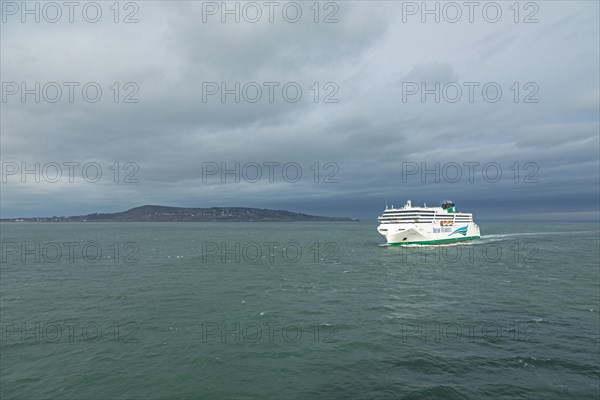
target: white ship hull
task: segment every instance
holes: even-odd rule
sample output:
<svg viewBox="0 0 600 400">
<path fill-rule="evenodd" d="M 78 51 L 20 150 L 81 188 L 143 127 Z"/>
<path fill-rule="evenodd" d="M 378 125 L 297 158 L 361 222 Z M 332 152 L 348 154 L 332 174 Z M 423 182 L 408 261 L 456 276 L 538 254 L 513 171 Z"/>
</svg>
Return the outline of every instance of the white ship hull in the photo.
<svg viewBox="0 0 600 400">
<path fill-rule="evenodd" d="M 474 223 L 463 224 L 447 226 L 432 225 L 426 224 L 409 224 L 405 225 L 393 224 L 396 226 L 386 225 L 380 225 L 378 231 L 385 236 L 389 245 L 399 245 L 420 244 L 425 245 L 450 243 L 476 239 L 480 239 L 480 231 L 478 225 Z"/>
<path fill-rule="evenodd" d="M 440 207 L 413 207 L 409 199 L 403 208 L 387 208 L 379 219 L 378 232 L 386 237 L 388 245 L 404 245 L 417 244 L 428 245 L 450 243 L 476 239 L 480 238 L 480 228 L 473 220 L 472 214 L 455 211 L 455 204 L 447 201 Z"/>
</svg>

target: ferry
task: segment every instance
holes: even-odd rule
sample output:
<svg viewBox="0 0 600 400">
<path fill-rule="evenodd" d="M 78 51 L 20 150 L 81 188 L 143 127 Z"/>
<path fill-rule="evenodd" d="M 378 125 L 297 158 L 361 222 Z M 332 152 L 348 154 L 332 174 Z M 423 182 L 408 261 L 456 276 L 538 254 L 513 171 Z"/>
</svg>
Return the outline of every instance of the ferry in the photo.
<svg viewBox="0 0 600 400">
<path fill-rule="evenodd" d="M 458 212 L 454 203 L 448 200 L 439 207 L 413 207 L 409 199 L 402 208 L 387 207 L 384 212 L 378 219 L 379 225 L 377 229 L 380 234 L 386 237 L 388 245 L 392 246 L 405 245 L 434 245 L 466 241 L 480 238 L 480 230 L 478 225 L 474 223 L 472 214 Z"/>
</svg>

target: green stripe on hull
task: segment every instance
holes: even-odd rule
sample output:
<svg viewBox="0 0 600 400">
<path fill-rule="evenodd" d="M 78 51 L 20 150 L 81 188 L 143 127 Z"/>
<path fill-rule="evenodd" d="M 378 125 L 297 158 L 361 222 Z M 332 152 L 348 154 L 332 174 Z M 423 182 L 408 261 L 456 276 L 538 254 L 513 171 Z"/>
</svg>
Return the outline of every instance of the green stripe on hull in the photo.
<svg viewBox="0 0 600 400">
<path fill-rule="evenodd" d="M 480 236 L 472 236 L 470 237 L 457 238 L 453 238 L 434 240 L 427 241 L 411 242 L 404 242 L 390 243 L 387 245 L 391 246 L 414 245 L 412 244 L 427 245 L 443 244 L 450 243 L 459 242 L 477 239 L 480 239 Z"/>
</svg>

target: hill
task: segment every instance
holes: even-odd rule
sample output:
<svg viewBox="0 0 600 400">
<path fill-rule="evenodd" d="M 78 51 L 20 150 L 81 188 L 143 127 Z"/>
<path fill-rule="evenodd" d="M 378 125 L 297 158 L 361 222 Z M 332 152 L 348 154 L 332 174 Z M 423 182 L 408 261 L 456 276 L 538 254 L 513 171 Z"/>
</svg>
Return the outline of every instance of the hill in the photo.
<svg viewBox="0 0 600 400">
<path fill-rule="evenodd" d="M 238 207 L 185 208 L 155 205 L 145 205 L 122 212 L 112 213 L 96 213 L 78 216 L 2 219 L 6 222 L 134 222 L 282 222 L 305 221 L 356 221 L 356 219 L 341 217 L 334 217 L 318 216 L 292 212 L 284 210 L 274 210 Z"/>
</svg>

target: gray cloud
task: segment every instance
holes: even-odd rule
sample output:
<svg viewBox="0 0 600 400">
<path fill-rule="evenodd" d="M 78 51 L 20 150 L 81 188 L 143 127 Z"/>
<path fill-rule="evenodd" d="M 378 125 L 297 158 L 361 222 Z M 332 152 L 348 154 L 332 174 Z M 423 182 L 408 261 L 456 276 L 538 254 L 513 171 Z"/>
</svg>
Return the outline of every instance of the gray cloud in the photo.
<svg viewBox="0 0 600 400">
<path fill-rule="evenodd" d="M 472 210 L 494 217 L 494 210 L 503 207 L 520 214 L 542 213 L 546 216 L 567 208 L 585 218 L 598 210 L 599 126 L 599 47 L 598 4 L 592 2 L 540 3 L 539 24 L 514 23 L 507 7 L 501 22 L 422 23 L 418 15 L 402 22 L 402 4 L 387 2 L 339 2 L 338 24 L 314 23 L 305 3 L 302 22 L 221 23 L 216 16 L 202 23 L 202 2 L 141 2 L 137 24 L 92 23 L 20 23 L 11 19 L 2 24 L 2 82 L 97 82 L 103 89 L 103 99 L 94 105 L 79 98 L 72 103 L 20 102 L 16 96 L 2 103 L 0 154 L 3 162 L 99 162 L 105 177 L 99 182 L 22 183 L 11 175 L 1 189 L 2 216 L 63 215 L 101 211 L 114 211 L 148 203 L 189 206 L 231 205 L 282 208 L 300 211 L 375 218 L 386 199 L 398 203 L 409 197 L 417 201 L 436 202 L 447 197 Z M 249 163 L 270 161 L 300 163 L 304 174 L 300 182 L 204 183 L 202 177 L 202 162 Z M 249 82 L 297 82 L 304 96 L 296 104 L 283 100 L 279 91 L 275 101 L 233 102 L 231 95 L 225 104 L 216 96 L 203 103 L 202 82 L 226 82 L 228 87 Z M 472 162 L 501 164 L 504 176 L 500 183 L 487 183 L 480 175 L 474 182 L 403 179 L 403 163 L 461 163 Z M 424 104 L 419 94 L 403 99 L 406 82 L 424 83 L 427 88 L 456 81 L 463 89 L 463 97 L 454 103 L 428 95 Z M 138 184 L 113 183 L 109 165 L 131 161 L 139 165 Z M 137 104 L 113 103 L 109 87 L 116 81 L 122 85 L 133 81 L 139 88 Z M 310 165 L 336 162 L 338 183 L 315 183 Z M 537 183 L 514 182 L 511 167 L 518 161 L 522 180 L 526 163 L 535 162 Z M 481 87 L 490 81 L 502 88 L 502 99 L 494 104 L 482 98 Z M 323 103 L 327 81 L 336 84 L 338 103 Z M 478 82 L 474 102 L 469 102 L 465 82 Z M 313 100 L 315 81 L 319 88 L 319 102 Z M 540 101 L 524 104 L 527 94 Z"/>
</svg>

